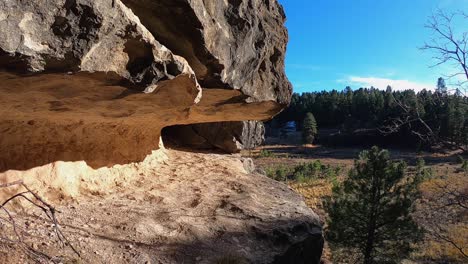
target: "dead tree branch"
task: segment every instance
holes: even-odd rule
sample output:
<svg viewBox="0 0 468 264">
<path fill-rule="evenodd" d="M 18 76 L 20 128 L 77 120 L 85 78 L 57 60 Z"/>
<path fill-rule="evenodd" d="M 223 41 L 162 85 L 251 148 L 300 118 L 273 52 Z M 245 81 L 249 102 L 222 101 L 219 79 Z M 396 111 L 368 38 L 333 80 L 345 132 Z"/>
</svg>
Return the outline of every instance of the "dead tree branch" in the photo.
<svg viewBox="0 0 468 264">
<path fill-rule="evenodd" d="M 462 221 L 463 217 L 468 213 L 468 189 L 466 186 L 466 181 L 463 180 L 459 182 L 448 182 L 445 180 L 441 182 L 434 180 L 434 192 L 428 197 L 429 203 L 429 214 L 424 216 L 426 223 L 424 226 L 428 234 L 436 240 L 447 243 L 456 249 L 464 259 L 468 260 L 468 250 L 465 245 L 456 240 L 450 232 L 450 225 L 456 225 Z"/>
<path fill-rule="evenodd" d="M 7 209 L 6 205 L 16 199 L 21 198 L 38 208 L 46 215 L 48 220 L 52 222 L 52 226 L 54 233 L 60 242 L 62 247 L 67 246 L 76 254 L 80 257 L 79 253 L 66 237 L 61 230 L 56 215 L 57 210 L 38 195 L 25 184 L 21 179 L 17 181 L 1 184 L 0 183 L 0 188 L 5 188 L 13 186 L 20 186 L 27 190 L 13 195 L 0 204 L 0 208 L 7 216 L 7 222 L 4 218 L 0 218 L 0 222 L 2 220 L 7 223 L 12 227 L 15 238 L 13 239 L 0 237 L 0 239 L 12 244 L 18 245 L 25 250 L 25 252 L 33 257 L 40 259 L 46 259 L 53 262 L 53 258 L 45 254 L 34 249 L 25 242 L 24 235 L 25 232 L 19 228 L 12 213 Z"/>
<path fill-rule="evenodd" d="M 467 66 L 468 52 L 467 48 L 468 44 L 468 32 L 462 32 L 457 35 L 453 27 L 455 19 L 459 18 L 464 19 L 468 19 L 467 15 L 461 12 L 457 13 L 447 13 L 441 10 L 439 10 L 431 16 L 425 27 L 432 31 L 435 37 L 428 43 L 426 43 L 420 49 L 431 51 L 435 54 L 433 58 L 437 61 L 431 66 L 433 67 L 448 63 L 453 63 L 454 66 L 459 67 L 460 71 L 446 76 L 450 79 L 459 76 L 465 76 L 466 81 L 459 80 L 456 85 L 462 88 L 468 81 L 468 64 Z"/>
<path fill-rule="evenodd" d="M 377 130 L 384 135 L 389 135 L 397 132 L 405 126 L 412 128 L 415 123 L 419 123 L 424 127 L 426 131 L 421 132 L 411 128 L 411 133 L 419 137 L 423 141 L 432 143 L 436 141 L 436 135 L 433 130 L 421 116 L 418 107 L 418 103 L 416 100 L 416 106 L 414 107 L 409 106 L 400 101 L 401 100 L 396 99 L 392 92 L 391 94 L 392 99 L 403 111 L 403 115 L 399 117 L 393 118 L 387 121 L 388 124 L 381 127 Z"/>
<path fill-rule="evenodd" d="M 435 238 L 436 239 L 441 240 L 448 243 L 456 249 L 457 249 L 461 256 L 463 256 L 467 261 L 468 259 L 468 252 L 461 246 L 457 243 L 450 237 L 443 234 L 447 232 L 442 228 L 438 225 L 436 224 L 434 225 L 438 227 L 430 232 L 429 232 L 431 236 Z"/>
</svg>

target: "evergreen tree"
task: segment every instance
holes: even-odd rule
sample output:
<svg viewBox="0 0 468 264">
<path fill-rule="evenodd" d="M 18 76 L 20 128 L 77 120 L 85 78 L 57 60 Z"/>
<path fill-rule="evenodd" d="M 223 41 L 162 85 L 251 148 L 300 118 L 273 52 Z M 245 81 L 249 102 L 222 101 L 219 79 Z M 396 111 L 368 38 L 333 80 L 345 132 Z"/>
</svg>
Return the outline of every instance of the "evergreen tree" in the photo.
<svg viewBox="0 0 468 264">
<path fill-rule="evenodd" d="M 459 106 L 457 106 L 453 115 L 453 124 L 452 128 L 453 130 L 452 134 L 453 142 L 457 145 L 463 145 L 463 137 L 465 118 L 463 109 Z"/>
<path fill-rule="evenodd" d="M 466 149 L 466 147 L 468 144 L 468 119 L 465 119 L 463 129 L 461 133 L 461 142 L 462 146 Z"/>
<path fill-rule="evenodd" d="M 315 118 L 313 114 L 309 112 L 310 113 L 307 113 L 305 118 L 303 122 L 303 129 L 302 134 L 303 138 L 303 142 L 307 144 L 312 144 L 314 140 L 317 133 L 317 124 Z"/>
<path fill-rule="evenodd" d="M 445 82 L 445 80 L 441 77 L 439 77 L 437 82 L 437 86 L 436 91 L 437 92 L 441 94 L 444 94 L 444 96 L 447 92 L 447 88 Z"/>
<path fill-rule="evenodd" d="M 329 91 L 311 92 L 299 94 L 293 94 L 290 106 L 275 118 L 281 124 L 295 120 L 298 131 L 303 128 L 303 122 L 308 112 L 314 113 L 317 122 L 322 127 L 346 130 L 347 135 L 338 134 L 333 136 L 325 137 L 322 143 L 334 145 L 364 142 L 358 135 L 364 131 L 376 131 L 374 135 L 367 143 L 387 146 L 391 144 L 413 147 L 420 147 L 427 150 L 434 146 L 457 147 L 466 151 L 467 134 L 468 127 L 464 124 L 468 122 L 468 98 L 461 94 L 450 94 L 445 92 L 447 88 L 443 79 L 437 80 L 439 93 L 423 90 L 417 93 L 412 90 L 393 90 L 389 85 L 385 91 L 373 88 L 352 90 L 350 86 L 341 91 Z"/>
<path fill-rule="evenodd" d="M 387 85 L 386 89 L 386 93 L 392 93 L 392 87 L 389 85 Z"/>
<path fill-rule="evenodd" d="M 359 159 L 355 161 L 354 169 L 350 171 L 349 176 L 342 184 L 334 187 L 332 196 L 325 205 L 329 215 L 329 225 L 327 235 L 329 241 L 338 246 L 358 250 L 362 255 L 362 262 L 366 264 L 375 263 L 396 263 L 410 253 L 410 243 L 420 239 L 419 229 L 411 217 L 414 202 L 418 194 L 417 186 L 420 181 L 419 173 L 412 177 L 407 175 L 405 162 L 395 162 L 390 160 L 388 151 L 374 147 L 369 151 L 360 152 Z"/>
</svg>

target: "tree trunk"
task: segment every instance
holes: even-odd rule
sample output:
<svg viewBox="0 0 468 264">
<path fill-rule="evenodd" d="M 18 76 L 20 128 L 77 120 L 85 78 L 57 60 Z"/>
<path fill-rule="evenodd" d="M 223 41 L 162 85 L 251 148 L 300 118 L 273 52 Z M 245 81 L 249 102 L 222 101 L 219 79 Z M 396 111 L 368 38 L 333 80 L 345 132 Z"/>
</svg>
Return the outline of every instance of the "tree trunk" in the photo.
<svg viewBox="0 0 468 264">
<path fill-rule="evenodd" d="M 368 228 L 368 233 L 365 250 L 364 255 L 364 264 L 372 264 L 373 262 L 372 256 L 372 252 L 374 244 L 375 224 L 375 223 L 374 219 L 371 219 L 371 222 Z"/>
<path fill-rule="evenodd" d="M 370 203 L 371 201 L 371 209 L 369 213 L 369 218 L 367 234 L 367 238 L 366 245 L 364 253 L 364 264 L 373 264 L 372 252 L 374 247 L 375 233 L 377 213 L 376 212 L 378 206 L 378 202 L 379 198 L 378 199 L 379 187 L 379 177 L 375 175 L 375 170 L 372 180 L 371 198 Z"/>
</svg>

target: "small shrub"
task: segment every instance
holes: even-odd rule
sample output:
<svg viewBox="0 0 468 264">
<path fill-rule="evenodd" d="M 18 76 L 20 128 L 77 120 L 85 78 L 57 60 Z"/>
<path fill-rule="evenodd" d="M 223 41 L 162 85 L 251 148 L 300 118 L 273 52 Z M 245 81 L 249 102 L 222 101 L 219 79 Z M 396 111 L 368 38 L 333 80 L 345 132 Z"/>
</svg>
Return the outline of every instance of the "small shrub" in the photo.
<svg viewBox="0 0 468 264">
<path fill-rule="evenodd" d="M 266 176 L 273 179 L 275 178 L 275 175 L 276 169 L 272 167 L 266 167 L 264 171 L 265 171 Z"/>
<path fill-rule="evenodd" d="M 322 164 L 320 160 L 316 160 L 309 163 L 300 164 L 294 168 L 292 178 L 301 182 L 313 179 L 323 178 L 332 179 L 337 177 L 341 173 L 342 169 L 340 166 L 334 167 L 327 165 Z"/>
<path fill-rule="evenodd" d="M 320 160 L 316 160 L 312 162 L 304 163 L 300 164 L 293 167 L 289 167 L 285 165 L 280 165 L 268 167 L 265 170 L 267 176 L 271 178 L 279 181 L 283 181 L 290 180 L 299 182 L 303 183 L 311 180 L 322 179 L 328 179 L 332 181 L 335 181 L 342 171 L 342 168 L 338 166 L 334 167 L 327 165 L 322 164 Z"/>
<path fill-rule="evenodd" d="M 417 162 L 416 163 L 416 167 L 415 169 L 416 175 L 415 175 L 417 180 L 422 181 L 432 178 L 433 174 L 433 172 L 431 168 L 426 166 L 425 162 L 423 158 L 418 158 Z"/>
<path fill-rule="evenodd" d="M 266 174 L 268 177 L 278 181 L 286 181 L 288 178 L 289 173 L 290 175 L 290 170 L 287 166 L 283 165 L 280 165 L 272 167 L 267 167 L 265 170 Z"/>
<path fill-rule="evenodd" d="M 458 172 L 463 172 L 466 176 L 468 173 L 468 160 L 464 159 L 464 157 L 460 155 L 458 155 L 457 158 L 457 163 L 461 165 L 459 169 L 458 168 Z"/>
<path fill-rule="evenodd" d="M 461 169 L 464 173 L 466 176 L 468 173 L 468 160 L 464 160 L 461 166 Z"/>
<path fill-rule="evenodd" d="M 272 157 L 274 156 L 274 153 L 268 150 L 261 150 L 259 155 L 261 156 L 259 157 L 265 157 L 263 158 Z"/>
</svg>

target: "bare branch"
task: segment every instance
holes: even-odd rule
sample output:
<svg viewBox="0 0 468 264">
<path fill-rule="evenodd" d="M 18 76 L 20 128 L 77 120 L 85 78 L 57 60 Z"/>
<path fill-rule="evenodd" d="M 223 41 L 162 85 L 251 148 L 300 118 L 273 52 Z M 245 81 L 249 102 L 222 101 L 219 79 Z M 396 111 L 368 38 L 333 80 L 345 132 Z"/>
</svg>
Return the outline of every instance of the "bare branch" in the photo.
<svg viewBox="0 0 468 264">
<path fill-rule="evenodd" d="M 431 44 L 426 43 L 421 49 L 435 52 L 437 54 L 434 58 L 437 62 L 430 67 L 435 67 L 448 62 L 453 62 L 462 69 L 461 72 L 466 78 L 468 81 L 467 54 L 468 32 L 461 33 L 461 37 L 457 38 L 454 34 L 453 27 L 453 21 L 456 17 L 460 17 L 463 19 L 468 19 L 467 15 L 461 12 L 455 13 L 447 13 L 439 9 L 430 17 L 425 27 L 431 30 L 436 35 L 438 40 L 433 39 Z M 437 40 L 443 41 L 442 43 Z M 455 77 L 454 75 L 449 78 Z"/>
<path fill-rule="evenodd" d="M 80 256 L 79 252 L 74 247 L 62 232 L 55 214 L 57 210 L 38 195 L 20 180 L 2 184 L 0 184 L 0 188 L 6 188 L 17 185 L 23 187 L 27 191 L 20 192 L 10 197 L 0 204 L 0 209 L 4 211 L 8 217 L 7 223 L 11 225 L 17 240 L 13 240 L 5 238 L 0 238 L 1 240 L 8 241 L 13 244 L 17 244 L 24 249 L 26 253 L 38 258 L 46 259 L 50 261 L 53 261 L 51 257 L 30 247 L 24 240 L 23 233 L 18 231 L 19 229 L 12 214 L 7 210 L 6 205 L 17 198 L 22 198 L 24 199 L 36 207 L 42 210 L 47 217 L 52 223 L 52 228 L 58 239 L 61 242 L 62 246 L 67 246 L 72 249 L 74 253 Z M 0 221 L 5 219 L 0 217 Z M 31 198 L 27 196 L 27 195 L 33 196 Z"/>
</svg>

